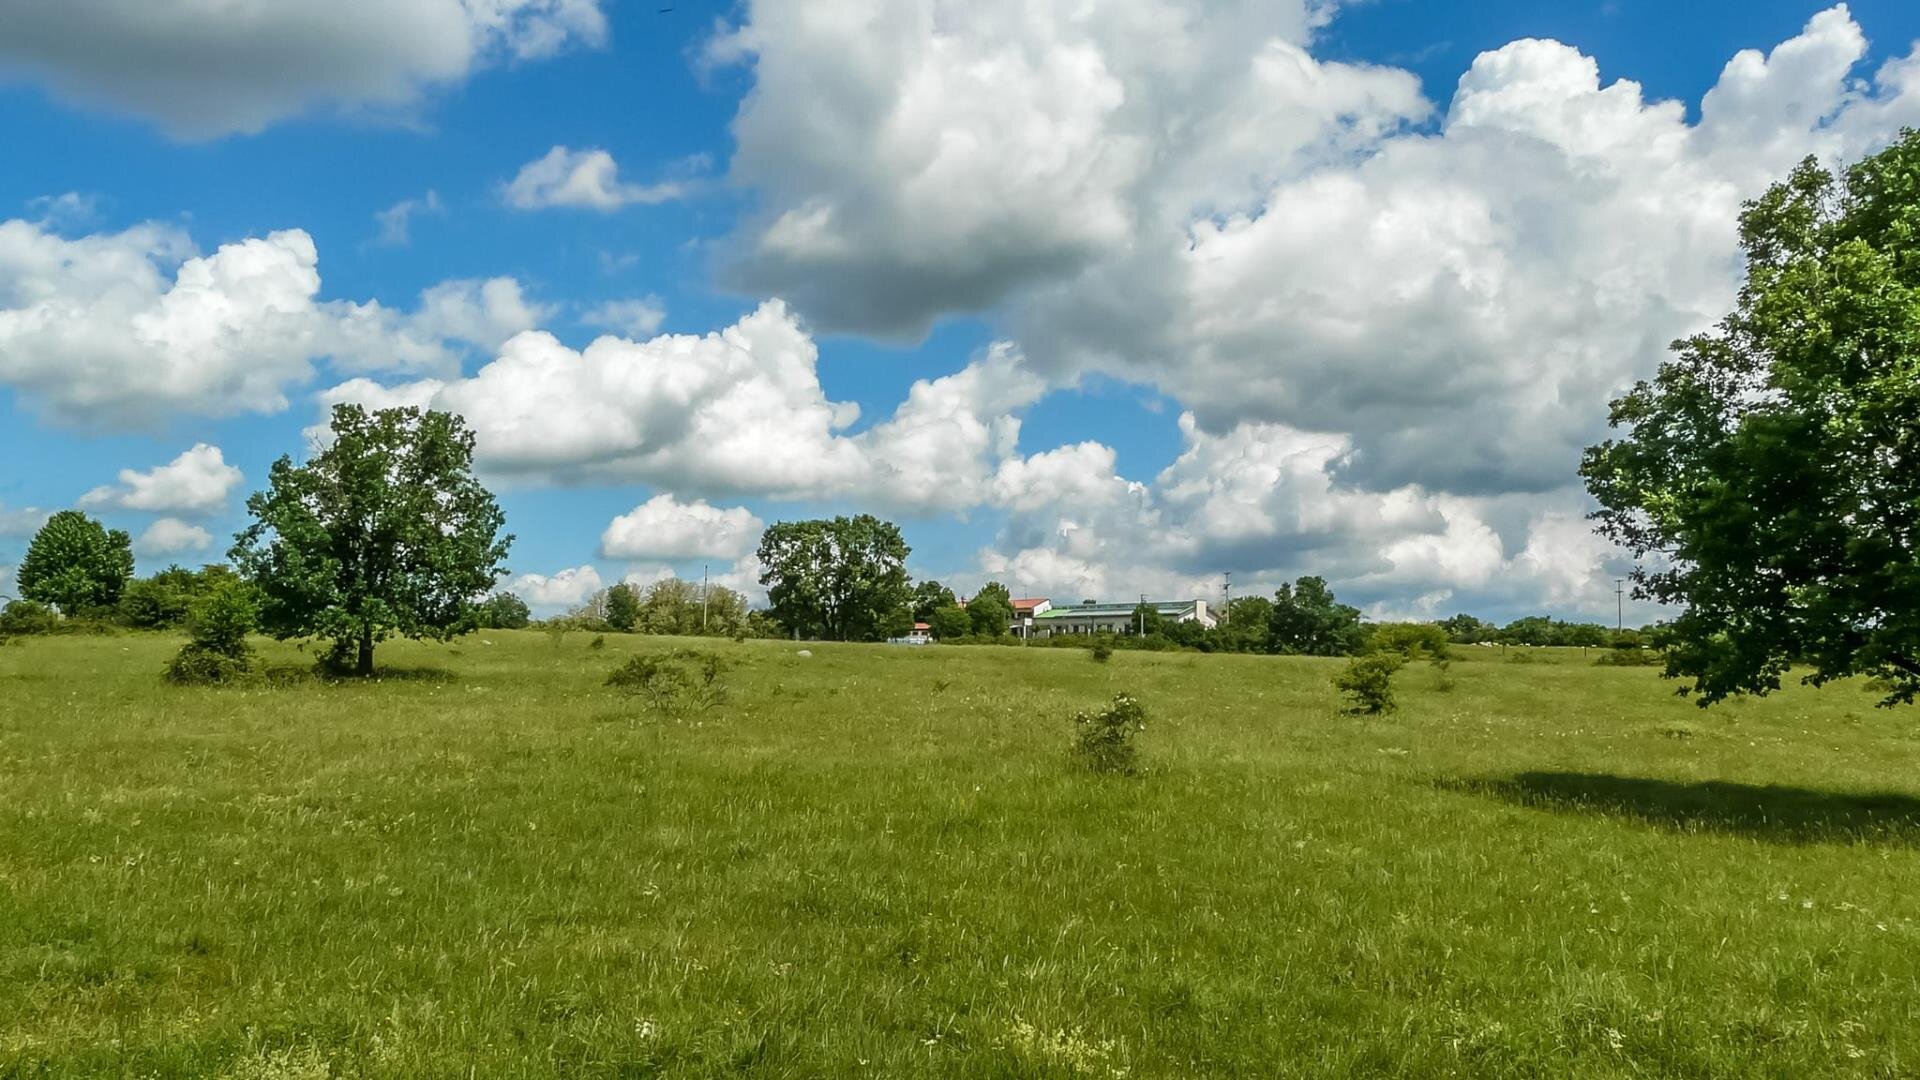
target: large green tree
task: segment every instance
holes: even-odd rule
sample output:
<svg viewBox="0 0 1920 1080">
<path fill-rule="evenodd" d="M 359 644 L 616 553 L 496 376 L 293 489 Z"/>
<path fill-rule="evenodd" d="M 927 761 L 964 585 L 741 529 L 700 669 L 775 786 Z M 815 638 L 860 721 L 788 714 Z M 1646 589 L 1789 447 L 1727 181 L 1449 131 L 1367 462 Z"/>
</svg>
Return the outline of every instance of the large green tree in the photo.
<svg viewBox="0 0 1920 1080">
<path fill-rule="evenodd" d="M 372 675 L 376 643 L 392 635 L 445 640 L 472 627 L 476 606 L 501 575 L 511 537 L 499 535 L 505 518 L 494 498 L 472 473 L 474 438 L 458 415 L 403 407 L 372 412 L 350 403 L 333 408 L 330 444 L 301 466 L 284 456 L 271 467 L 269 488 L 248 498 L 253 523 L 237 535 L 231 558 L 262 589 L 261 628 L 277 638 L 316 637 L 334 642 L 326 662 L 336 670 Z"/>
<path fill-rule="evenodd" d="M 109 529 L 78 510 L 56 512 L 36 533 L 17 572 L 17 584 L 24 598 L 57 607 L 65 616 L 80 615 L 115 606 L 135 569 L 128 533 Z"/>
<path fill-rule="evenodd" d="M 862 516 L 775 523 L 764 532 L 758 554 L 771 609 L 782 624 L 806 636 L 831 640 L 874 641 L 910 612 L 911 591 L 904 563 L 910 550 L 897 526 L 872 516 Z"/>
<path fill-rule="evenodd" d="M 952 589 L 935 580 L 924 580 L 915 584 L 912 595 L 912 614 L 917 620 L 928 620 L 937 609 L 955 604 L 958 600 Z"/>
<path fill-rule="evenodd" d="M 1283 584 L 1276 592 L 1269 621 L 1270 648 L 1279 653 L 1326 656 L 1348 655 L 1358 652 L 1365 640 L 1358 609 L 1338 602 L 1323 578 L 1306 575 L 1290 585 Z"/>
<path fill-rule="evenodd" d="M 610 587 L 606 595 L 604 605 L 604 617 L 608 626 L 617 631 L 630 632 L 634 630 L 640 618 L 641 605 L 639 591 L 636 586 L 623 582 Z"/>
<path fill-rule="evenodd" d="M 1684 608 L 1667 629 L 1667 672 L 1706 705 L 1737 693 L 1767 694 L 1795 662 L 1810 666 L 1809 684 L 1861 673 L 1887 679 L 1886 704 L 1912 702 L 1920 687 L 1920 136 L 1908 131 L 1896 144 L 1835 176 L 1811 158 L 1744 210 L 1739 226 L 1748 274 L 1733 311 L 1713 330 L 1679 342 L 1656 376 L 1612 403 L 1611 424 L 1625 434 L 1588 450 L 1580 472 L 1598 503 L 1598 529 L 1643 560 L 1634 575 L 1635 595 Z"/>
</svg>

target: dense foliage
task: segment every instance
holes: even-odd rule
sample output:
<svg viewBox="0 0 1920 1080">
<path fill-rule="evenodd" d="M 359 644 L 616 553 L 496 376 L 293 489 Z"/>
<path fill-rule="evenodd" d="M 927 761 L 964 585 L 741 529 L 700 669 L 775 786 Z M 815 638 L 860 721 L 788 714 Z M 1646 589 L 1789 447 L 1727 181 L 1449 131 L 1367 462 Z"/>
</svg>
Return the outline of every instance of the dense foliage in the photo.
<svg viewBox="0 0 1920 1080">
<path fill-rule="evenodd" d="M 1807 664 L 1812 685 L 1859 673 L 1886 681 L 1884 704 L 1913 701 L 1920 688 L 1920 244 L 1920 135 L 1909 131 L 1897 143 L 1836 176 L 1811 158 L 1745 209 L 1739 224 L 1748 273 L 1734 310 L 1713 330 L 1674 344 L 1674 357 L 1612 405 L 1611 424 L 1625 433 L 1588 451 L 1581 472 L 1597 502 L 1599 529 L 1644 561 L 1635 574 L 1636 595 L 1684 608 L 1668 629 L 1667 675 L 1687 678 L 1703 706 L 1737 693 L 1770 693 L 1793 663 Z"/>
<path fill-rule="evenodd" d="M 70 616 L 109 612 L 117 604 L 135 568 L 129 535 L 122 530 L 110 530 L 78 510 L 67 510 L 53 514 L 32 539 L 17 572 L 17 583 L 23 598 L 56 607 L 63 615 Z"/>
<path fill-rule="evenodd" d="M 190 640 L 170 662 L 165 674 L 168 680 L 177 684 L 208 684 L 229 682 L 251 671 L 253 656 L 246 637 L 256 628 L 260 604 L 259 594 L 250 583 L 228 576 L 212 585 L 194 600 L 188 619 Z"/>
<path fill-rule="evenodd" d="M 214 564 L 196 571 L 173 565 L 148 577 L 131 581 L 124 590 L 118 605 L 118 614 L 121 621 L 130 628 L 148 630 L 171 629 L 185 624 L 196 602 L 221 584 L 236 579 L 235 571 L 227 565 Z"/>
<path fill-rule="evenodd" d="M 369 413 L 358 405 L 337 405 L 332 413 L 331 443 L 302 466 L 283 456 L 271 468 L 269 489 L 250 496 L 247 506 L 254 520 L 237 538 L 231 557 L 262 590 L 261 628 L 276 638 L 316 637 L 333 641 L 326 661 L 332 669 L 372 675 L 375 643 L 392 635 L 445 640 L 472 627 L 474 602 L 495 584 L 512 538 L 499 535 L 505 519 L 494 498 L 472 473 L 474 438 L 459 416 L 404 407 Z"/>
<path fill-rule="evenodd" d="M 767 528 L 757 551 L 772 613 L 783 625 L 805 637 L 830 640 L 875 641 L 903 632 L 911 622 L 909 578 L 904 565 L 910 550 L 896 525 L 865 514 L 859 516 L 777 523 Z"/>
<path fill-rule="evenodd" d="M 475 607 L 474 616 L 477 627 L 483 629 L 524 629 L 531 623 L 531 613 L 529 607 L 519 596 L 510 592 L 492 594 Z"/>
<path fill-rule="evenodd" d="M 1282 585 L 1276 592 L 1269 621 L 1271 651 L 1286 654 L 1330 656 L 1348 655 L 1358 651 L 1364 640 L 1358 608 L 1338 602 L 1323 578 L 1307 575 L 1291 585 Z"/>
</svg>

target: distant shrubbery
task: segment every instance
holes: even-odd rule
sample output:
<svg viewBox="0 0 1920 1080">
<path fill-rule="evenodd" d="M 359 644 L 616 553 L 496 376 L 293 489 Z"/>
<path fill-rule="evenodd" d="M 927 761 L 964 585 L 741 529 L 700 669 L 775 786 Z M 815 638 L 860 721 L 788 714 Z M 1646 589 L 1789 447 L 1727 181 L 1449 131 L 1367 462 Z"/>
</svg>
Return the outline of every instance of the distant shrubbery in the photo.
<svg viewBox="0 0 1920 1080">
<path fill-rule="evenodd" d="M 246 640 L 257 624 L 260 600 L 257 591 L 249 584 L 234 579 L 219 583 L 194 603 L 188 618 L 191 639 L 170 662 L 165 673 L 167 680 L 180 685 L 219 684 L 233 681 L 252 671 L 252 651 Z"/>
<path fill-rule="evenodd" d="M 57 631 L 60 621 L 57 615 L 47 606 L 31 600 L 14 600 L 0 608 L 0 639 L 48 634 Z"/>
<path fill-rule="evenodd" d="M 1615 647 L 1602 654 L 1595 662 L 1599 666 L 1635 667 L 1640 666 L 1660 666 L 1665 664 L 1665 653 L 1658 649 L 1634 645 Z"/>
<path fill-rule="evenodd" d="M 652 711 L 675 716 L 707 711 L 726 702 L 727 691 L 721 677 L 725 670 L 725 661 L 716 654 L 681 648 L 670 652 L 635 656 L 608 676 L 606 685 L 624 695 L 637 700 Z"/>
<path fill-rule="evenodd" d="M 1100 773 L 1131 775 L 1138 772 L 1138 753 L 1134 739 L 1145 730 L 1145 711 L 1136 698 L 1124 693 L 1116 696 L 1105 709 L 1080 711 L 1071 717 L 1073 732 L 1071 754 L 1076 763 L 1087 770 Z"/>
<path fill-rule="evenodd" d="M 581 607 L 560 617 L 541 621 L 541 627 L 551 630 L 559 623 L 568 630 L 684 636 L 779 638 L 787 635 L 765 612 L 751 611 L 743 594 L 724 586 L 709 585 L 703 598 L 701 584 L 668 577 L 643 588 L 624 582 L 601 591 Z"/>
</svg>

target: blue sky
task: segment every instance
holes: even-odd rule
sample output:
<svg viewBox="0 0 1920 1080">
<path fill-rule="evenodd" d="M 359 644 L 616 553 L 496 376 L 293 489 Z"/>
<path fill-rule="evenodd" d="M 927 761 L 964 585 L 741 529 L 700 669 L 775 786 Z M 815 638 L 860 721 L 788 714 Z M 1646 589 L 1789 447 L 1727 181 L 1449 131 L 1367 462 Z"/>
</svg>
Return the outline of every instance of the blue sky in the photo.
<svg viewBox="0 0 1920 1080">
<path fill-rule="evenodd" d="M 262 0 L 210 17 L 195 6 L 104 0 L 93 26 L 64 25 L 32 0 L 0 3 L 0 352 L 0 569 L 16 562 L 34 520 L 77 502 L 144 539 L 141 568 L 218 558 L 273 457 L 301 453 L 322 401 L 387 396 L 468 411 L 514 534 L 513 586 L 554 608 L 624 576 L 713 573 L 748 586 L 751 525 L 784 517 L 869 509 L 903 522 L 918 571 L 968 588 L 995 577 L 1042 596 L 1213 595 L 1229 569 L 1241 591 L 1316 572 L 1379 615 L 1609 615 L 1622 559 L 1591 539 L 1574 470 L 1579 447 L 1603 436 L 1606 398 L 1657 365 L 1664 341 L 1711 323 L 1738 285 L 1732 213 L 1802 154 L 1857 158 L 1920 117 L 1920 77 L 1904 67 L 1920 25 L 1912 4 L 1475 2 L 1007 4 L 569 0 L 405 0 L 290 19 Z"/>
</svg>

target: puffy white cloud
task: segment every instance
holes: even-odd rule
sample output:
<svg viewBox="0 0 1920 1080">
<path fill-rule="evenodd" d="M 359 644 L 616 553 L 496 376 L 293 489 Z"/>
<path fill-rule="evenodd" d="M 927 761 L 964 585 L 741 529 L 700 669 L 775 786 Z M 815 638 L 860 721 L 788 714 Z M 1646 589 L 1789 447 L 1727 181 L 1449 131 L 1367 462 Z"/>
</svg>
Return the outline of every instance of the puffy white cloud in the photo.
<svg viewBox="0 0 1920 1080">
<path fill-rule="evenodd" d="M 410 229 L 413 216 L 420 214 L 437 214 L 443 212 L 443 206 L 436 191 L 429 189 L 424 196 L 403 200 L 384 210 L 376 212 L 374 217 L 381 230 L 373 243 L 380 246 L 395 247 L 406 247 L 411 241 Z"/>
<path fill-rule="evenodd" d="M 25 75 L 71 101 L 145 116 L 178 137 L 199 138 L 258 131 L 275 120 L 318 110 L 401 112 L 414 108 L 434 87 L 461 82 L 481 67 L 503 60 L 532 60 L 550 56 L 573 44 L 592 46 L 605 41 L 607 27 L 599 0 L 384 0 L 380 3 L 299 4 L 270 0 L 234 0 L 216 5 L 145 0 L 90 0 L 81 8 L 32 0 L 0 0 L 0 70 Z"/>
<path fill-rule="evenodd" d="M 624 337 L 636 339 L 649 337 L 656 333 L 664 321 L 666 314 L 664 303 L 656 296 L 606 301 L 589 309 L 581 315 L 581 321 L 587 325 L 604 328 Z"/>
<path fill-rule="evenodd" d="M 45 523 L 51 512 L 34 507 L 11 509 L 0 503 L 0 537 L 21 537 L 33 535 Z"/>
<path fill-rule="evenodd" d="M 1602 434 L 1608 396 L 1653 368 L 1670 340 L 1709 324 L 1729 307 L 1739 276 L 1738 205 L 1809 152 L 1844 161 L 1920 120 L 1920 52 L 1860 73 L 1866 38 L 1843 6 L 1821 13 L 1775 50 L 1735 56 L 1691 122 L 1682 103 L 1649 101 L 1631 80 L 1602 84 L 1595 60 L 1555 41 L 1523 40 L 1481 55 L 1463 77 L 1437 128 L 1407 126 L 1432 112 L 1407 73 L 1314 59 L 1310 31 L 1327 6 L 1180 3 L 1176 0 L 975 4 L 918 0 L 875 13 L 854 0 L 754 0 L 741 27 L 714 43 L 716 58 L 751 63 L 756 86 L 736 118 L 732 178 L 754 189 L 765 212 L 734 239 L 739 281 L 784 292 L 825 325 L 912 335 L 943 314 L 989 309 L 1058 383 L 1091 369 L 1154 386 L 1177 399 L 1213 434 L 1250 421 L 1346 435 L 1341 478 L 1381 492 L 1409 485 L 1465 496 L 1554 491 L 1570 482 L 1580 448 Z"/>
<path fill-rule="evenodd" d="M 554 307 L 528 300 L 516 278 L 502 276 L 481 280 L 473 279 L 451 280 L 434 285 L 422 292 L 418 310 L 408 318 L 408 332 L 430 339 L 463 342 L 485 350 L 495 350 L 512 336 L 535 327 L 554 313 Z"/>
<path fill-rule="evenodd" d="M 119 471 L 119 485 L 98 487 L 81 496 L 80 505 L 88 508 L 101 507 L 174 514 L 205 514 L 219 511 L 224 507 L 230 494 L 244 479 L 241 470 L 226 463 L 219 447 L 201 443 L 184 452 L 169 463 L 145 472 L 128 469 Z"/>
<path fill-rule="evenodd" d="M 574 150 L 555 145 L 547 154 L 523 166 L 512 180 L 503 185 L 502 194 L 508 205 L 523 210 L 562 207 L 609 211 L 633 204 L 654 204 L 686 197 L 692 186 L 685 180 L 670 180 L 647 186 L 621 181 L 617 164 L 607 151 L 599 149 Z"/>
<path fill-rule="evenodd" d="M 1492 613 L 1524 613 L 1548 604 L 1561 614 L 1612 610 L 1611 575 L 1619 571 L 1620 557 L 1586 527 L 1578 494 L 1463 498 L 1409 485 L 1386 492 L 1368 491 L 1341 481 L 1338 470 L 1352 449 L 1349 439 L 1270 424 L 1245 424 L 1216 437 L 1183 415 L 1184 452 L 1148 484 L 1117 475 L 1113 449 L 1092 442 L 1003 462 L 996 481 L 994 501 L 1007 510 L 1007 521 L 995 543 L 979 553 L 979 571 L 1030 593 L 1072 598 L 1126 599 L 1141 594 L 1218 599 L 1222 571 L 1233 571 L 1239 593 L 1264 592 L 1305 573 L 1326 576 L 1344 597 L 1364 603 L 1381 617 L 1444 614 L 1463 608 Z"/>
<path fill-rule="evenodd" d="M 204 551 L 213 545 L 213 537 L 205 528 L 170 517 L 163 517 L 155 521 L 134 540 L 134 551 L 145 556 L 164 556 Z"/>
<path fill-rule="evenodd" d="M 362 378 L 322 393 L 322 405 L 352 400 L 375 406 L 409 404 L 458 412 L 473 426 L 480 466 L 495 475 L 555 481 L 632 481 L 688 492 L 822 499 L 856 495 L 879 506 L 912 511 L 965 510 L 984 499 L 997 462 L 1013 452 L 1019 423 L 1008 413 L 1039 398 L 1045 387 L 1010 347 L 998 346 L 958 373 L 917 383 L 894 415 L 865 433 L 845 434 L 860 414 L 857 405 L 829 400 L 818 380 L 816 343 L 784 304 L 771 300 L 724 330 L 702 336 L 666 335 L 640 342 L 605 336 L 576 352 L 542 331 L 519 334 L 472 377 L 385 386 Z"/>
<path fill-rule="evenodd" d="M 319 300 L 318 252 L 310 236 L 297 228 L 222 245 L 211 255 L 199 255 L 184 230 L 157 224 L 70 239 L 29 221 L 0 221 L 0 379 L 61 422 L 88 427 L 151 427 L 176 414 L 216 416 L 283 410 L 287 388 L 307 382 L 323 357 L 338 369 L 443 372 L 457 368 L 462 344 L 490 349 L 547 313 L 526 301 L 512 278 L 442 283 L 424 292 L 419 312 L 403 313 L 378 304 Z"/>
<path fill-rule="evenodd" d="M 738 239 L 736 278 L 747 286 L 788 295 L 827 326 L 915 334 L 944 312 L 985 308 L 1032 283 L 1066 277 L 1130 249 L 1144 230 L 1228 196 L 1297 158 L 1316 159 L 1427 110 L 1415 79 L 1403 72 L 1315 61 L 1299 47 L 1329 5 L 1263 0 L 910 0 L 877 10 L 856 0 L 754 0 L 744 23 L 709 46 L 710 59 L 751 62 L 755 83 L 733 126 L 738 144 L 730 175 L 757 190 L 765 212 Z"/>
<path fill-rule="evenodd" d="M 184 232 L 150 224 L 114 234 L 67 240 L 24 221 L 0 222 L 0 379 L 45 402 L 57 416 L 67 420 L 121 420 L 164 412 L 227 413 L 284 409 L 283 386 L 306 378 L 317 346 L 314 296 L 318 289 L 317 254 L 308 235 L 295 229 L 226 245 L 210 256 L 196 256 Z"/>
<path fill-rule="evenodd" d="M 596 568 L 590 564 L 561 570 L 553 574 L 524 573 L 509 580 L 499 591 L 515 593 L 532 608 L 546 612 L 562 610 L 582 604 L 602 588 L 602 580 Z"/>
<path fill-rule="evenodd" d="M 660 560 L 675 561 L 704 557 L 735 560 L 755 548 L 765 523 L 745 507 L 717 508 L 700 499 L 685 504 L 671 494 L 661 494 L 612 521 L 602 535 L 601 550 L 606 557 L 627 560 Z"/>
</svg>

